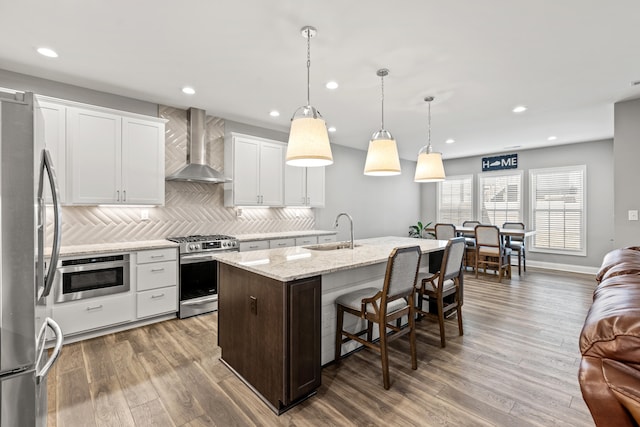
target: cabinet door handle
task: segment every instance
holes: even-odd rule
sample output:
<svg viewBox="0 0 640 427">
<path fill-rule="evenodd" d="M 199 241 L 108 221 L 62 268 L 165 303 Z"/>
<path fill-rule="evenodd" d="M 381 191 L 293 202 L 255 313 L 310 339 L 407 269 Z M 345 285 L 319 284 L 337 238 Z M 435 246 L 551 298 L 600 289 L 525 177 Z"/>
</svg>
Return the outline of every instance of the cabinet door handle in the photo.
<svg viewBox="0 0 640 427">
<path fill-rule="evenodd" d="M 166 256 L 164 255 L 151 255 L 151 258 L 163 258 Z"/>
<path fill-rule="evenodd" d="M 278 246 L 286 246 L 286 243 L 278 243 Z"/>
<path fill-rule="evenodd" d="M 160 272 L 165 270 L 165 268 L 158 268 L 154 269 L 151 269 L 151 272 Z"/>
<path fill-rule="evenodd" d="M 252 249 L 256 249 L 260 246 L 256 245 L 250 245 L 249 248 Z"/>
<path fill-rule="evenodd" d="M 87 311 L 91 311 L 96 310 L 103 308 L 103 306 L 101 303 L 100 305 L 94 306 L 90 306 L 86 308 Z"/>
<path fill-rule="evenodd" d="M 160 298 L 165 296 L 165 293 L 163 293 L 159 294 L 151 295 L 152 300 L 153 299 Z"/>
<path fill-rule="evenodd" d="M 123 190 L 123 201 L 126 201 L 126 190 Z"/>
<path fill-rule="evenodd" d="M 120 199 L 120 191 L 118 190 L 116 191 L 117 193 L 116 201 L 118 201 L 119 203 Z"/>
</svg>

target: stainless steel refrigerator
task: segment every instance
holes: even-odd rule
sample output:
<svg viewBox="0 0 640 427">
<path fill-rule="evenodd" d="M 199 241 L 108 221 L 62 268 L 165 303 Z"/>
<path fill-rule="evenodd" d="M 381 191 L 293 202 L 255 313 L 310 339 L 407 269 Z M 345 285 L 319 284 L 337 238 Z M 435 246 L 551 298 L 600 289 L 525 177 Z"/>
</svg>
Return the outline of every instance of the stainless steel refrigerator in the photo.
<svg viewBox="0 0 640 427">
<path fill-rule="evenodd" d="M 46 426 L 46 375 L 59 355 L 62 345 L 62 334 L 57 324 L 44 313 L 46 297 L 51 290 L 60 246 L 61 214 L 55 175 L 50 156 L 42 141 L 36 142 L 34 124 L 35 107 L 33 94 L 0 89 L 0 427 Z M 53 203 L 53 241 L 50 248 L 45 249 L 46 203 Z M 54 331 L 55 345 L 50 355 L 45 349 L 45 336 L 49 328 Z M 45 272 L 45 255 L 51 259 Z"/>
</svg>

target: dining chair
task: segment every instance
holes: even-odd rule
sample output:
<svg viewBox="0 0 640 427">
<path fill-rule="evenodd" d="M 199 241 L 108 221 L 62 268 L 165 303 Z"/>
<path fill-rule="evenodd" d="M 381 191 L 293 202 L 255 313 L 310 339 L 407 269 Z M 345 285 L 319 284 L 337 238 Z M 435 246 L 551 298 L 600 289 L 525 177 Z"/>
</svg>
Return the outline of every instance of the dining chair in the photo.
<svg viewBox="0 0 640 427">
<path fill-rule="evenodd" d="M 429 276 L 420 273 L 416 284 L 417 302 L 416 312 L 421 316 L 427 316 L 437 318 L 439 324 L 441 347 L 445 347 L 445 330 L 444 326 L 445 314 L 455 308 L 457 315 L 459 334 L 463 335 L 462 313 L 461 309 L 463 302 L 460 281 L 462 273 L 462 263 L 465 252 L 465 240 L 462 236 L 449 240 L 445 248 L 440 271 Z M 423 300 L 426 295 L 430 304 L 434 299 L 437 304 L 437 314 L 423 308 Z"/>
<path fill-rule="evenodd" d="M 465 267 L 474 267 L 475 263 L 475 231 L 470 232 L 465 232 L 460 234 L 465 238 L 466 247 L 465 252 L 465 257 L 464 261 Z M 478 221 L 472 220 L 467 220 L 462 223 L 462 227 L 470 227 L 475 228 L 475 226 L 482 224 Z"/>
<path fill-rule="evenodd" d="M 491 225 L 477 225 L 475 228 L 476 244 L 475 251 L 475 259 L 476 279 L 478 276 L 478 270 L 480 265 L 484 266 L 483 270 L 486 274 L 488 267 L 498 272 L 498 282 L 501 282 L 504 273 L 506 272 L 507 277 L 511 278 L 511 268 L 510 261 L 511 249 L 505 247 L 498 227 Z"/>
<path fill-rule="evenodd" d="M 454 224 L 441 223 L 437 223 L 434 228 L 437 241 L 438 240 L 448 240 L 456 237 L 456 228 Z"/>
<path fill-rule="evenodd" d="M 417 369 L 415 330 L 415 303 L 414 292 L 421 256 L 421 251 L 419 246 L 394 248 L 388 258 L 385 276 L 382 288 L 371 287 L 357 290 L 343 295 L 336 299 L 337 313 L 337 322 L 335 342 L 335 361 L 338 365 L 342 356 L 342 344 L 353 340 L 380 353 L 384 388 L 390 389 L 388 354 L 388 343 L 404 335 L 409 334 L 409 338 L 411 358 L 411 366 L 413 370 Z M 353 333 L 343 329 L 344 313 L 365 319 L 367 324 L 366 329 Z M 373 337 L 373 323 L 377 323 L 379 327 L 379 342 L 374 342 Z M 403 327 L 398 322 L 392 323 L 407 315 L 408 325 Z M 361 337 L 366 334 L 366 339 Z"/>
<path fill-rule="evenodd" d="M 518 274 L 521 275 L 521 264 L 526 273 L 526 269 L 525 236 L 509 236 L 505 244 L 509 248 L 513 251 L 516 251 L 518 254 Z M 521 222 L 505 222 L 502 227 L 504 229 L 510 229 L 525 230 L 525 224 Z"/>
</svg>

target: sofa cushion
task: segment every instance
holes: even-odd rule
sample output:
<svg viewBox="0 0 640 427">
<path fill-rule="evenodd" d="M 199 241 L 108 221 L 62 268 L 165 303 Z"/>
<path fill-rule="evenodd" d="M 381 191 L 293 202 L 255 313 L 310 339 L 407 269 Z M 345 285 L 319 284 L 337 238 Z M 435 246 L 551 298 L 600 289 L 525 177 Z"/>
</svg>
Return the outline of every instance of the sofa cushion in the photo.
<svg viewBox="0 0 640 427">
<path fill-rule="evenodd" d="M 594 292 L 594 301 L 588 312 L 580 337 L 580 348 L 582 355 L 613 359 L 622 362 L 639 363 L 640 359 L 640 282 L 637 275 L 627 275 L 608 278 L 600 283 Z"/>
<path fill-rule="evenodd" d="M 640 274 L 640 250 L 635 250 L 634 246 L 629 248 L 616 249 L 606 254 L 604 258 L 601 266 L 596 276 L 596 280 L 599 282 L 603 280 L 605 275 L 610 269 L 623 263 L 624 263 L 628 271 L 633 273 L 631 274 Z"/>
</svg>

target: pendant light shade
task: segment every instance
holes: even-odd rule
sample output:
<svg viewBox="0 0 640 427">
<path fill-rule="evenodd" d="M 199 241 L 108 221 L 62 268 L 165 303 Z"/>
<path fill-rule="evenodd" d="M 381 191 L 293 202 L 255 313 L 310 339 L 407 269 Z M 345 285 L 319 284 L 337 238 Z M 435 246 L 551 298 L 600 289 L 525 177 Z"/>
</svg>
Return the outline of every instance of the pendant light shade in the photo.
<svg viewBox="0 0 640 427">
<path fill-rule="evenodd" d="M 286 163 L 291 166 L 308 167 L 325 166 L 333 163 L 332 153 L 325 121 L 317 110 L 310 105 L 310 39 L 318 33 L 314 27 L 306 26 L 301 29 L 301 35 L 307 39 L 307 105 L 298 108 L 291 119 L 291 125 L 286 156 Z"/>
<path fill-rule="evenodd" d="M 431 97 L 426 97 L 425 100 L 429 104 L 428 121 L 428 145 L 421 148 L 419 152 L 414 179 L 415 182 L 427 183 L 444 181 L 446 179 L 441 153 L 433 152 L 431 145 L 431 102 L 435 98 Z"/>
<path fill-rule="evenodd" d="M 370 141 L 365 162 L 364 174 L 372 176 L 386 176 L 399 175 L 401 170 L 396 141 L 390 133 L 384 129 L 384 77 L 388 75 L 388 69 L 379 69 L 376 74 L 381 78 L 382 95 L 381 100 L 382 111 L 381 130 L 374 133 Z"/>
</svg>

